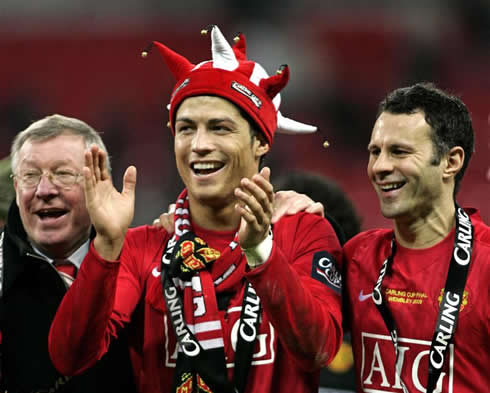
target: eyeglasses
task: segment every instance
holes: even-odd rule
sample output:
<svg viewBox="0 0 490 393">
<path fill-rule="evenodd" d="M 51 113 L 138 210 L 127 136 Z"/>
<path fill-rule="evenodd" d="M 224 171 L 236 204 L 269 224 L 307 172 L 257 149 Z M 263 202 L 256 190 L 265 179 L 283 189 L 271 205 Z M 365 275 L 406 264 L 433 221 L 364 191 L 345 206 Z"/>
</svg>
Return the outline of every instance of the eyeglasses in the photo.
<svg viewBox="0 0 490 393">
<path fill-rule="evenodd" d="M 76 173 L 66 170 L 61 171 L 50 172 L 44 172 L 28 171 L 22 172 L 18 174 L 11 175 L 11 177 L 16 179 L 20 186 L 24 188 L 36 188 L 39 184 L 42 177 L 46 175 L 51 183 L 55 186 L 61 188 L 68 189 L 72 187 L 77 183 L 81 173 Z"/>
</svg>

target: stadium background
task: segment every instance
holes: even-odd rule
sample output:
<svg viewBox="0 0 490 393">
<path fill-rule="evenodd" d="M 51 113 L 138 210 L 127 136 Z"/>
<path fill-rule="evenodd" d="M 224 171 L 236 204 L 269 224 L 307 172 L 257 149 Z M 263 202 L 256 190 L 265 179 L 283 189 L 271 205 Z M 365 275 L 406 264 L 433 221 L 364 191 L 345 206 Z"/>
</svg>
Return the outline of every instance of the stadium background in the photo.
<svg viewBox="0 0 490 393">
<path fill-rule="evenodd" d="M 166 104 L 174 81 L 156 52 L 143 60 L 139 54 L 152 39 L 161 41 L 196 63 L 210 58 L 210 40 L 199 33 L 209 23 L 217 23 L 230 41 L 239 30 L 246 34 L 249 57 L 260 62 L 271 74 L 284 62 L 291 67 L 291 81 L 283 93 L 282 111 L 286 116 L 319 126 L 320 132 L 307 136 L 278 136 L 267 160 L 274 178 L 293 169 L 304 169 L 328 175 L 345 189 L 362 215 L 364 229 L 391 224 L 380 216 L 376 197 L 366 177 L 367 147 L 379 100 L 390 90 L 424 80 L 432 81 L 462 97 L 472 114 L 476 136 L 476 152 L 465 177 L 459 199 L 462 205 L 479 206 L 485 221 L 490 222 L 489 186 L 487 175 L 489 165 L 490 63 L 490 3 L 486 0 L 434 0 L 430 2 L 413 0 L 315 0 L 292 1 L 227 0 L 104 0 L 1 0 L 0 8 L 0 158 L 8 154 L 12 137 L 32 121 L 55 112 L 81 118 L 102 132 L 112 157 L 115 183 L 120 186 L 123 170 L 132 163 L 138 168 L 137 204 L 134 225 L 148 223 L 172 202 L 182 187 L 175 169 L 171 135 L 167 127 Z M 331 143 L 328 149 L 321 147 L 325 138 Z"/>
</svg>

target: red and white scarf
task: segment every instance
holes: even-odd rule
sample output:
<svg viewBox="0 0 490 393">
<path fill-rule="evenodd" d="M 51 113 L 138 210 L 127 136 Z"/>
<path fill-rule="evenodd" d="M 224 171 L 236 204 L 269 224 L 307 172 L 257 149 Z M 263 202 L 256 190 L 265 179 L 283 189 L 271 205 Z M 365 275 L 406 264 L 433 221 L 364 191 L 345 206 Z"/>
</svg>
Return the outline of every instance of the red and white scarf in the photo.
<svg viewBox="0 0 490 393">
<path fill-rule="evenodd" d="M 186 389 L 190 392 L 220 392 L 234 391 L 227 377 L 224 349 L 224 340 L 217 300 L 220 293 L 241 286 L 245 271 L 246 261 L 242 251 L 238 244 L 236 233 L 232 242 L 221 252 L 207 246 L 206 242 L 193 234 L 187 191 L 183 190 L 177 201 L 174 217 L 174 235 L 168 242 L 162 258 L 162 281 L 165 300 L 179 344 L 179 352 L 172 391 L 178 392 Z"/>
</svg>

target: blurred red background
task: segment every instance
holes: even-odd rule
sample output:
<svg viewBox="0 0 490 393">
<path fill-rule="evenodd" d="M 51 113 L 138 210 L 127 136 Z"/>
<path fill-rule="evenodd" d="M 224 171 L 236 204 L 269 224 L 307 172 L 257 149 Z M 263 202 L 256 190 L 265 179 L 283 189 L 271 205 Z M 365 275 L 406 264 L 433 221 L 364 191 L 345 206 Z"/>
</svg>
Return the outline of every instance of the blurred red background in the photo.
<svg viewBox="0 0 490 393">
<path fill-rule="evenodd" d="M 356 8 L 358 1 L 331 8 L 308 1 L 301 8 L 290 3 L 276 15 L 270 7 L 241 9 L 244 3 L 236 2 L 234 7 L 214 1 L 218 11 L 204 10 L 191 16 L 178 11 L 165 12 L 162 5 L 154 15 L 132 19 L 128 13 L 122 18 L 111 19 L 109 11 L 101 18 L 72 15 L 66 18 L 61 15 L 39 18 L 31 14 L 17 19 L 1 18 L 0 37 L 1 70 L 0 75 L 0 155 L 8 155 L 11 139 L 32 121 L 55 112 L 80 118 L 102 132 L 113 161 L 115 183 L 120 185 L 123 170 L 130 164 L 137 165 L 139 173 L 135 224 L 148 223 L 172 202 L 182 187 L 175 169 L 171 134 L 166 127 L 167 117 L 166 105 L 174 81 L 156 52 L 143 60 L 139 53 L 152 40 L 159 40 L 197 63 L 210 58 L 209 38 L 199 35 L 200 29 L 210 22 L 217 23 L 230 41 L 236 32 L 243 31 L 247 38 L 249 57 L 263 64 L 271 75 L 282 63 L 288 63 L 292 71 L 290 84 L 283 93 L 282 113 L 288 116 L 320 127 L 320 132 L 307 136 L 277 136 L 268 161 L 274 177 L 297 168 L 326 174 L 343 186 L 362 216 L 364 229 L 390 225 L 379 213 L 377 199 L 366 176 L 367 146 L 378 103 L 389 90 L 424 80 L 430 80 L 460 96 L 471 111 L 476 135 L 476 151 L 466 175 L 459 198 L 461 205 L 479 207 L 485 220 L 490 223 L 489 189 L 486 174 L 489 165 L 490 61 L 488 18 L 480 22 L 480 31 L 471 25 L 458 7 L 439 2 L 439 9 L 366 7 Z M 322 147 L 325 138 L 332 144 L 327 150 Z"/>
</svg>

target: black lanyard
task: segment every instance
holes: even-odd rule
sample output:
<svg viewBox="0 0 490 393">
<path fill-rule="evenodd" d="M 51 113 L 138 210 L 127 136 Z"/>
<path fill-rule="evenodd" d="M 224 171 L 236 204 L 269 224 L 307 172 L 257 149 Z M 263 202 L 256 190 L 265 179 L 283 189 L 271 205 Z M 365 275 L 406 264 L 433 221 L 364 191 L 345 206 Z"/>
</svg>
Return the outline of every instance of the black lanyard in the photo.
<svg viewBox="0 0 490 393">
<path fill-rule="evenodd" d="M 234 388 L 234 392 L 243 393 L 246 387 L 248 373 L 250 369 L 261 317 L 261 310 L 260 299 L 249 282 L 247 280 L 244 294 L 237 336 L 237 341 L 235 353 L 235 361 L 233 381 Z M 168 273 L 170 257 L 176 243 L 174 236 L 168 243 L 165 251 L 162 256 L 161 275 L 164 297 L 176 337 L 184 355 L 194 360 L 193 365 L 197 370 L 207 362 L 200 360 L 204 350 L 195 336 L 185 322 L 183 303 L 177 289 Z M 227 379 L 226 361 L 223 357 L 222 364 L 214 366 L 216 371 L 222 373 Z"/>
<path fill-rule="evenodd" d="M 472 253 L 474 230 L 471 220 L 467 213 L 456 204 L 456 222 L 455 239 L 443 296 L 440 306 L 434 333 L 429 354 L 428 378 L 426 392 L 432 393 L 436 385 L 442 370 L 447 349 L 454 338 L 455 332 Z M 391 336 L 395 351 L 396 358 L 395 363 L 395 372 L 399 373 L 400 379 L 404 392 L 409 393 L 401 378 L 401 370 L 397 370 L 399 352 L 398 347 L 398 336 L 395 321 L 381 291 L 383 280 L 388 270 L 390 270 L 396 253 L 396 245 L 394 237 L 391 244 L 391 253 L 382 264 L 378 279 L 373 290 L 373 300 L 377 307 Z"/>
</svg>

